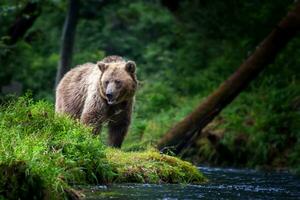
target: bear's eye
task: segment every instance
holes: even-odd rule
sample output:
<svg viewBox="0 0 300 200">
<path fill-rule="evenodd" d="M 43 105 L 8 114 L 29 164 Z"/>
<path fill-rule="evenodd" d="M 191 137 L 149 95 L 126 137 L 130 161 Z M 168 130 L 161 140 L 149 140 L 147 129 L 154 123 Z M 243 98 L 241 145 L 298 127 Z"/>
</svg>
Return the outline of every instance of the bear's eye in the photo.
<svg viewBox="0 0 300 200">
<path fill-rule="evenodd" d="M 115 84 L 118 86 L 122 85 L 121 84 L 121 81 L 119 80 L 115 80 Z"/>
<path fill-rule="evenodd" d="M 107 86 L 109 83 L 109 81 L 105 81 L 104 84 Z"/>
</svg>

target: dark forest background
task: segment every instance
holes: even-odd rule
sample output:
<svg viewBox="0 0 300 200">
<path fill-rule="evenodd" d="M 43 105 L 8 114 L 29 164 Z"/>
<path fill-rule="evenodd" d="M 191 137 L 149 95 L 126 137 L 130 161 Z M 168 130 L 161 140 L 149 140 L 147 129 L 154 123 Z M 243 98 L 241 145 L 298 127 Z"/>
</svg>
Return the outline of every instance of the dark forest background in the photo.
<svg viewBox="0 0 300 200">
<path fill-rule="evenodd" d="M 235 0 L 218 1 L 214 0 L 184 0 L 180 1 L 138 0 L 108 1 L 100 0 L 79 1 L 78 20 L 75 32 L 74 47 L 71 67 L 88 62 L 96 62 L 108 55 L 119 55 L 137 62 L 140 85 L 137 95 L 133 123 L 122 149 L 129 150 L 139 150 L 155 144 L 171 126 L 190 112 L 240 65 L 286 14 L 293 3 L 293 0 L 253 0 L 249 1 Z M 231 104 L 224 110 L 182 154 L 183 157 L 197 163 L 217 165 L 229 165 L 253 167 L 267 167 L 300 169 L 300 78 L 300 40 L 299 36 L 292 40 L 271 65 Z M 34 99 L 46 99 L 53 102 L 55 80 L 60 58 L 61 39 L 65 20 L 70 1 L 52 0 L 13 1 L 5 0 L 0 2 L 0 79 L 1 101 L 5 103 L 8 94 L 12 92 L 22 95 L 30 90 Z M 26 26 L 18 27 L 18 23 L 24 16 L 27 20 Z"/>
</svg>

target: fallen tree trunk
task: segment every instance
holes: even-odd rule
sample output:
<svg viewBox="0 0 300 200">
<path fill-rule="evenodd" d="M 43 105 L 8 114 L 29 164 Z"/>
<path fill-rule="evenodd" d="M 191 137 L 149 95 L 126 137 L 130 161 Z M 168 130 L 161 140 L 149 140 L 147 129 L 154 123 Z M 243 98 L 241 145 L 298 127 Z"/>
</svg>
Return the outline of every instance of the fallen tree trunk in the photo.
<svg viewBox="0 0 300 200">
<path fill-rule="evenodd" d="M 296 34 L 300 28 L 300 2 L 297 2 L 293 10 L 289 12 L 285 18 L 283 18 L 270 34 L 259 44 L 251 56 L 240 66 L 238 70 L 225 81 L 202 103 L 191 113 L 170 129 L 158 143 L 158 147 L 160 150 L 171 147 L 174 153 L 179 153 L 187 144 L 196 133 L 198 133 L 210 122 L 230 103 L 247 87 L 252 80 L 256 78 L 261 71 L 269 64 L 273 62 L 276 56 L 279 52 Z"/>
</svg>

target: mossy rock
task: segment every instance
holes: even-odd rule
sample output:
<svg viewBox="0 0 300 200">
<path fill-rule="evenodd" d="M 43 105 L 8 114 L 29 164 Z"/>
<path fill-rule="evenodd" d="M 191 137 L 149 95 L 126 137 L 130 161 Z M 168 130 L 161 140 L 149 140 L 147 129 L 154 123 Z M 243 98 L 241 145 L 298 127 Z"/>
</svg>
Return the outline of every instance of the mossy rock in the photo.
<svg viewBox="0 0 300 200">
<path fill-rule="evenodd" d="M 123 182 L 153 183 L 202 183 L 206 180 L 202 173 L 194 166 L 190 162 L 183 161 L 178 158 L 162 154 L 160 154 L 157 150 L 153 149 L 147 151 L 141 152 L 125 152 L 115 149 L 108 148 L 106 151 L 106 155 L 109 163 L 113 166 L 115 171 L 117 175 L 114 180 L 114 182 L 122 183 Z"/>
</svg>

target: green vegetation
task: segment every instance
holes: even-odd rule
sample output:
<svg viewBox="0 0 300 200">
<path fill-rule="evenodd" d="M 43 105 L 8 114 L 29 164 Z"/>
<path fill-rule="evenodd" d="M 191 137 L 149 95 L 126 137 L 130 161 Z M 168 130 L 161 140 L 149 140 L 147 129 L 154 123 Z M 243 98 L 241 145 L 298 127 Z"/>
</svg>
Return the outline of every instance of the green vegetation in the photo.
<svg viewBox="0 0 300 200">
<path fill-rule="evenodd" d="M 122 1 L 111 1 L 101 8 L 89 1 L 85 1 L 81 7 L 79 23 L 77 29 L 73 61 L 74 66 L 86 62 L 95 62 L 107 55 L 117 54 L 135 60 L 138 66 L 138 77 L 141 83 L 137 95 L 132 126 L 123 146 L 124 151 L 141 150 L 154 145 L 172 125 L 186 115 L 234 71 L 285 14 L 294 1 L 290 0 L 259 1 L 261 0 L 245 1 L 229 0 L 225 2 L 214 0 L 208 1 L 184 0 L 180 2 L 177 10 L 172 11 L 157 0 L 126 0 Z M 274 63 L 269 67 L 231 104 L 220 115 L 207 129 L 203 137 L 197 139 L 184 154 L 185 158 L 206 164 L 257 167 L 287 168 L 300 170 L 300 87 L 299 70 L 300 40 L 298 36 L 281 53 Z M 7 31 L 22 7 L 28 1 L 4 1 L 0 3 L 1 8 L 0 47 L 0 87 L 15 81 L 22 83 L 23 91 L 31 90 L 35 99 L 46 99 L 53 102 L 53 88 L 59 55 L 59 42 L 67 7 L 66 1 L 37 1 L 42 11 L 24 37 L 14 45 L 5 45 Z"/>
<path fill-rule="evenodd" d="M 90 129 L 73 120 L 63 116 L 54 116 L 53 105 L 44 101 L 33 102 L 29 97 L 21 97 L 17 101 L 13 101 L 0 108 L 0 197 L 11 199 L 21 198 L 22 199 L 39 199 L 47 197 L 49 199 L 58 199 L 81 194 L 72 188 L 74 185 L 89 184 L 102 184 L 115 182 L 160 183 L 166 182 L 177 183 L 189 183 L 191 182 L 200 183 L 206 180 L 196 167 L 184 161 L 165 155 L 161 155 L 152 149 L 146 152 L 132 153 L 125 153 L 118 150 L 108 149 L 101 143 L 99 137 L 92 136 Z"/>
<path fill-rule="evenodd" d="M 168 183 L 195 183 L 204 182 L 205 180 L 202 174 L 200 174 L 198 169 L 188 162 L 180 160 L 180 159 L 166 155 L 161 154 L 154 149 L 143 152 L 123 152 L 119 150 L 115 149 L 107 149 L 106 154 L 107 158 L 110 164 L 116 168 L 118 175 L 114 181 L 117 182 L 127 182 Z"/>
</svg>

